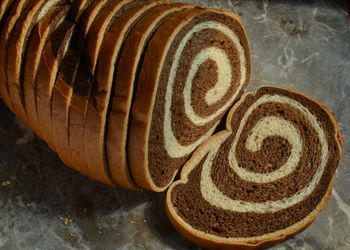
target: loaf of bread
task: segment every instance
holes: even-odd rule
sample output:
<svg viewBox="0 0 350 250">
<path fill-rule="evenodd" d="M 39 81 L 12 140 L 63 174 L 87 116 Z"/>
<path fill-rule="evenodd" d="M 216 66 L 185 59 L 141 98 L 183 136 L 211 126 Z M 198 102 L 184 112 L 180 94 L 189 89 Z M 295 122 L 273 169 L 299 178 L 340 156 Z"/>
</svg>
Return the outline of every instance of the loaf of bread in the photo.
<svg viewBox="0 0 350 250">
<path fill-rule="evenodd" d="M 9 108 L 58 154 L 63 163 L 89 177 L 106 184 L 136 190 L 145 189 L 160 192 L 171 186 L 167 194 L 166 207 L 170 220 L 185 237 L 204 247 L 217 248 L 248 248 L 265 247 L 292 236 L 309 225 L 326 203 L 331 191 L 335 170 L 341 154 L 341 137 L 336 123 L 330 112 L 318 102 L 302 94 L 277 88 L 265 87 L 252 94 L 243 95 L 250 79 L 251 70 L 250 47 L 244 26 L 240 18 L 231 12 L 159 0 L 3 0 L 0 3 L 0 96 Z M 227 130 L 212 136 L 217 126 L 234 104 L 227 120 Z M 175 178 L 184 165 L 180 180 L 172 184 Z"/>
<path fill-rule="evenodd" d="M 204 247 L 222 249 L 231 249 L 235 248 L 250 249 L 267 247 L 292 236 L 306 228 L 316 217 L 325 205 L 330 196 L 336 168 L 340 159 L 342 139 L 337 124 L 329 110 L 318 102 L 303 94 L 278 88 L 264 87 L 251 94 L 246 94 L 232 109 L 227 118 L 227 130 L 216 134 L 199 147 L 182 170 L 181 179 L 173 184 L 167 192 L 166 207 L 169 218 L 176 228 L 187 238 Z"/>
</svg>

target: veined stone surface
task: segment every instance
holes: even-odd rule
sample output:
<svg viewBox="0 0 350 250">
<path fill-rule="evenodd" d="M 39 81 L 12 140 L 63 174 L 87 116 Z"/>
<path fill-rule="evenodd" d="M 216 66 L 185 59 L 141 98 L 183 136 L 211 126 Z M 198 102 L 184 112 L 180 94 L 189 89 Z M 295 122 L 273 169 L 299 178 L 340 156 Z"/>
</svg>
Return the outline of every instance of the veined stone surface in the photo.
<svg viewBox="0 0 350 250">
<path fill-rule="evenodd" d="M 112 188 L 91 180 L 64 166 L 55 154 L 15 117 L 0 100 L 0 249 L 195 249 L 200 249 L 186 240 L 171 226 L 165 214 L 164 203 L 164 194 L 128 191 L 120 188 Z M 253 71 L 249 91 L 268 85 L 289 88 L 308 94 L 325 104 L 333 113 L 345 138 L 343 146 L 343 155 L 338 168 L 333 192 L 328 204 L 311 226 L 296 237 L 272 248 L 277 250 L 288 249 L 350 249 L 350 82 L 350 35 L 345 1 L 282 1 L 184 0 L 180 2 L 231 10 L 240 15 L 245 24 L 252 50 L 252 67 Z"/>
</svg>

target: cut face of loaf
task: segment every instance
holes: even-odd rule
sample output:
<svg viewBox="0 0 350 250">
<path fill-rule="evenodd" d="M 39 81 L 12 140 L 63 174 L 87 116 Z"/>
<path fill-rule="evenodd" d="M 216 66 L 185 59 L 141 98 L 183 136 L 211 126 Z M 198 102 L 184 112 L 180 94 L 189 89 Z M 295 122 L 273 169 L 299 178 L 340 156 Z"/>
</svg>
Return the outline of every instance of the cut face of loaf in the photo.
<svg viewBox="0 0 350 250">
<path fill-rule="evenodd" d="M 109 168 L 113 178 L 120 186 L 131 189 L 136 189 L 137 186 L 132 179 L 127 160 L 127 140 L 131 106 L 134 101 L 134 92 L 137 87 L 137 77 L 143 58 L 144 53 L 148 43 L 156 31 L 166 20 L 174 14 L 180 11 L 194 6 L 179 4 L 168 4 L 158 6 L 149 11 L 144 17 L 139 20 L 127 38 L 120 56 L 117 72 L 114 81 L 114 88 L 110 112 L 107 117 L 107 122 L 108 128 L 106 140 L 106 149 Z"/>
<path fill-rule="evenodd" d="M 250 50 L 245 30 L 239 17 L 229 12 L 198 8 L 193 8 L 173 15 L 164 22 L 154 35 L 148 45 L 140 71 L 131 117 L 128 148 L 130 168 L 136 184 L 146 189 L 157 191 L 163 191 L 171 184 L 177 172 L 185 162 L 189 155 L 206 139 L 212 134 L 221 118 L 234 102 L 239 99 L 246 87 L 250 76 Z"/>
<path fill-rule="evenodd" d="M 186 164 L 181 174 L 181 180 L 174 183 L 168 191 L 166 201 L 167 213 L 174 226 L 187 238 L 201 246 L 211 248 L 230 249 L 237 247 L 248 249 L 267 247 L 292 236 L 306 228 L 314 220 L 326 203 L 331 193 L 335 170 L 340 160 L 342 139 L 336 122 L 329 110 L 316 101 L 302 94 L 277 88 L 265 87 L 252 94 L 247 94 L 232 109 L 227 120 L 227 130 L 212 137 L 197 150 Z"/>
</svg>

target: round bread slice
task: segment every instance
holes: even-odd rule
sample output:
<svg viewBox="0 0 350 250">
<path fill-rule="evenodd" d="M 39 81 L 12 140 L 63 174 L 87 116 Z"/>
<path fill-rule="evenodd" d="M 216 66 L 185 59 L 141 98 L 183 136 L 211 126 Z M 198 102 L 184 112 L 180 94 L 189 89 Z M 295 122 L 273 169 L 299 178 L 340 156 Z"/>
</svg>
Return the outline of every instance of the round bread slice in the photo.
<svg viewBox="0 0 350 250">
<path fill-rule="evenodd" d="M 52 91 L 58 75 L 61 63 L 69 47 L 70 42 L 75 25 L 74 23 L 67 21 L 63 21 L 55 31 L 47 42 L 43 51 L 39 65 L 39 69 L 36 78 L 36 90 L 35 97 L 38 121 L 40 129 L 44 139 L 53 151 L 57 151 L 54 147 L 52 132 L 51 117 L 51 109 Z"/>
<path fill-rule="evenodd" d="M 119 55 L 123 47 L 124 42 L 130 32 L 139 19 L 140 19 L 155 6 L 168 2 L 166 1 L 151 1 L 139 5 L 129 10 L 115 20 L 105 35 L 100 51 L 96 68 L 95 80 L 93 87 L 86 114 L 84 137 L 85 155 L 88 168 L 88 175 L 100 181 L 104 182 L 108 179 L 112 179 L 109 172 L 106 156 L 105 148 L 106 122 L 109 104 L 112 91 L 112 87 L 116 68 L 118 64 Z"/>
<path fill-rule="evenodd" d="M 30 0 L 18 0 L 12 5 L 9 16 L 3 26 L 1 30 L 0 43 L 0 51 L 3 51 L 0 54 L 0 89 L 1 97 L 6 104 L 12 112 L 15 112 L 14 108 L 10 99 L 7 78 L 7 50 L 9 42 L 9 39 L 12 33 L 14 27 L 21 14 L 25 9 L 30 2 Z"/>
<path fill-rule="evenodd" d="M 126 149 L 130 109 L 133 101 L 133 94 L 136 87 L 137 81 L 136 81 L 139 70 L 147 44 L 160 25 L 168 18 L 175 13 L 194 6 L 174 3 L 155 7 L 150 11 L 141 19 L 137 23 L 129 35 L 124 44 L 120 57 L 118 67 L 113 86 L 113 97 L 111 101 L 111 109 L 107 117 L 107 123 L 106 150 L 108 163 L 111 174 L 114 180 L 121 186 L 130 189 L 136 189 L 138 188 L 132 179 L 128 166 L 127 157 L 127 147 Z"/>
<path fill-rule="evenodd" d="M 50 9 L 44 17 L 35 25 L 28 41 L 28 43 L 24 58 L 24 65 L 22 79 L 22 93 L 24 102 L 24 106 L 28 121 L 27 124 L 29 126 L 39 135 L 40 131 L 36 109 L 35 97 L 36 89 L 35 80 L 39 65 L 42 53 L 45 45 L 48 39 L 52 33 L 57 27 L 66 17 L 70 9 L 70 5 L 66 4 L 66 1 L 60 1 Z"/>
<path fill-rule="evenodd" d="M 236 248 L 251 249 L 267 247 L 291 237 L 306 228 L 315 219 L 327 202 L 331 194 L 335 171 L 341 155 L 341 147 L 342 139 L 336 122 L 329 110 L 317 101 L 300 93 L 272 87 L 263 87 L 254 93 L 245 95 L 232 109 L 227 119 L 227 130 L 217 134 L 202 144 L 186 164 L 181 174 L 181 180 L 176 182 L 169 188 L 166 199 L 166 206 L 168 217 L 175 227 L 188 239 L 203 247 L 222 249 L 232 249 Z"/>
<path fill-rule="evenodd" d="M 38 0 L 36 1 L 32 1 L 23 12 L 17 22 L 10 37 L 10 42 L 8 46 L 7 57 L 7 77 L 9 90 L 10 100 L 17 116 L 19 116 L 22 120 L 28 124 L 28 118 L 25 109 L 22 84 L 22 73 L 24 69 L 24 60 L 23 60 L 28 43 L 28 41 L 34 26 L 50 11 L 51 7 L 58 3 L 60 0 Z"/>
<path fill-rule="evenodd" d="M 150 42 L 146 51 L 139 76 L 135 100 L 132 107 L 128 147 L 130 168 L 136 184 L 146 189 L 159 192 L 163 191 L 171 184 L 177 173 L 191 153 L 205 140 L 212 134 L 222 117 L 235 101 L 239 99 L 248 84 L 251 69 L 250 54 L 250 49 L 244 27 L 239 17 L 230 12 L 209 9 L 196 8 L 175 14 L 164 23 L 157 31 Z"/>
</svg>

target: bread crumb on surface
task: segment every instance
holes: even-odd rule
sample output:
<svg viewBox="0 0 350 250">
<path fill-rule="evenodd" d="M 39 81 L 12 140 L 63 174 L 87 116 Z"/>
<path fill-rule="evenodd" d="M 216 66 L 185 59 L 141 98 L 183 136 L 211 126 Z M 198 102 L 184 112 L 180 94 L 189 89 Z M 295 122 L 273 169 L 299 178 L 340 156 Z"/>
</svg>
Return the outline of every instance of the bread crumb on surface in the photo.
<svg viewBox="0 0 350 250">
<path fill-rule="evenodd" d="M 2 182 L 2 186 L 6 187 L 4 186 L 9 186 L 11 183 L 11 181 L 4 181 Z"/>
</svg>

